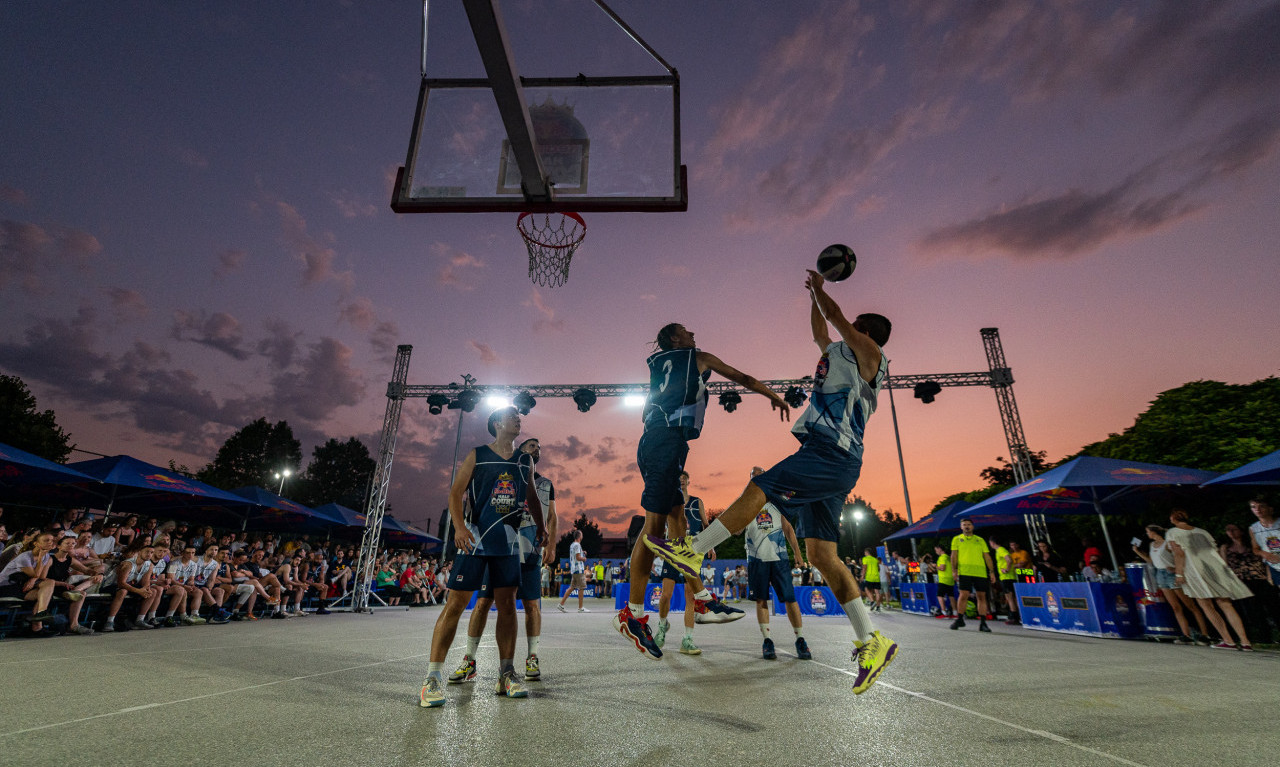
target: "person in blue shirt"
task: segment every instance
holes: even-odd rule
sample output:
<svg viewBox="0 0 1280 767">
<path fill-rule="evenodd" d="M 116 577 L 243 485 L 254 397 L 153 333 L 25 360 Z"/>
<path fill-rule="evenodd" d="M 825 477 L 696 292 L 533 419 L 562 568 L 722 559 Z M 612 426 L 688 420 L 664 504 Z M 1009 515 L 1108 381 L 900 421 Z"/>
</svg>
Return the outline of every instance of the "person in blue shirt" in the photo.
<svg viewBox="0 0 1280 767">
<path fill-rule="evenodd" d="M 644 429 L 636 458 L 644 484 L 640 503 L 646 514 L 644 533 L 634 545 L 630 565 L 629 602 L 613 618 L 614 629 L 633 642 L 637 650 L 648 657 L 659 660 L 663 653 L 652 638 L 644 611 L 646 579 L 654 564 L 654 554 L 643 542 L 647 536 L 685 536 L 684 497 L 678 483 L 689 449 L 688 442 L 699 437 L 708 401 L 706 382 L 713 371 L 747 389 L 767 397 L 785 422 L 791 413 L 783 398 L 756 379 L 730 366 L 711 353 L 696 348 L 694 333 L 678 323 L 670 323 L 660 330 L 654 342 L 656 350 L 647 360 L 650 377 L 649 392 L 642 415 Z M 697 567 L 685 574 L 687 584 L 695 591 L 694 609 L 699 622 L 722 623 L 740 619 L 745 613 L 725 605 L 704 586 Z"/>
<path fill-rule="evenodd" d="M 489 416 L 488 429 L 494 440 L 469 452 L 459 467 L 449 494 L 449 509 L 458 553 L 448 579 L 448 597 L 433 630 L 428 675 L 420 691 L 420 706 L 436 707 L 444 704 L 442 669 L 460 617 L 475 591 L 487 582 L 492 588 L 498 612 L 496 630 L 501 670 L 496 692 L 509 698 L 523 698 L 528 694 L 514 672 L 516 629 L 515 592 L 520 583 L 521 567 L 519 526 L 526 507 L 533 520 L 538 547 L 547 539 L 543 515 L 534 480 L 534 463 L 531 455 L 516 450 L 514 441 L 521 431 L 520 413 L 513 407 L 499 409 Z"/>
</svg>

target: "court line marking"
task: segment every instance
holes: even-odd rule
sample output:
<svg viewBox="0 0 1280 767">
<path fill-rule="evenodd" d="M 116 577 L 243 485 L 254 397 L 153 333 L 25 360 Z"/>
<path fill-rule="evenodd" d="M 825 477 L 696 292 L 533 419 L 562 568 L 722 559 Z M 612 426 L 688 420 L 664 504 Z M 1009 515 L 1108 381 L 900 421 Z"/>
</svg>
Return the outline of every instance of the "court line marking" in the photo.
<svg viewBox="0 0 1280 767">
<path fill-rule="evenodd" d="M 8 737 L 125 714 L 156 708 L 197 701 L 298 681 L 304 680 L 408 660 L 429 657 L 429 652 L 321 672 L 275 680 L 268 682 L 171 701 L 151 703 L 123 708 L 117 710 L 75 719 L 0 733 L 0 738 Z"/>
<path fill-rule="evenodd" d="M 1132 767 L 1149 767 L 1143 764 L 1132 761 L 1116 755 L 1089 747 L 1052 732 L 1030 728 L 952 703 L 934 698 L 924 693 L 913 691 L 882 681 L 875 681 L 874 686 L 883 687 L 964 713 L 1032 735 L 1064 745 Z M 809 662 L 851 677 L 856 678 L 857 673 L 815 661 Z"/>
</svg>

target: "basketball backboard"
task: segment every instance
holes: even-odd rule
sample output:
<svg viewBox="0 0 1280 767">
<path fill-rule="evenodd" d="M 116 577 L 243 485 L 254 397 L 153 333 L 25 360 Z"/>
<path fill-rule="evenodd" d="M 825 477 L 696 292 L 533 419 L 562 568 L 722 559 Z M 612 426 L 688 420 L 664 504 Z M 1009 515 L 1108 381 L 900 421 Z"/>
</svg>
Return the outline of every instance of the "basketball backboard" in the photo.
<svg viewBox="0 0 1280 767">
<path fill-rule="evenodd" d="M 422 77 L 405 165 L 398 172 L 391 206 L 397 213 L 686 211 L 687 185 L 680 154 L 679 74 L 600 0 L 583 0 L 581 12 L 596 14 L 609 23 L 616 45 L 638 46 L 660 65 L 658 74 L 585 74 L 580 70 L 564 76 L 524 77 L 517 68 L 513 45 L 496 0 L 461 0 L 483 70 L 482 77 L 429 76 L 427 4 L 424 8 Z M 582 28 L 579 18 L 558 18 L 562 45 L 573 46 L 573 35 Z M 513 35 L 537 34 L 530 19 L 518 18 Z M 535 57 L 539 68 L 554 67 L 558 56 L 553 53 Z"/>
</svg>

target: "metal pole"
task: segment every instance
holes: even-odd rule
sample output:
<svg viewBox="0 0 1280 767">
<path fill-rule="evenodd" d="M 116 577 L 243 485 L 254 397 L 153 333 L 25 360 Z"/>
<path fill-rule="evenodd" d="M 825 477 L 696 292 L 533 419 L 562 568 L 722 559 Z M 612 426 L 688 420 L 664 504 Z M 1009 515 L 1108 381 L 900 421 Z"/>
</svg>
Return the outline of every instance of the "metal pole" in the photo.
<svg viewBox="0 0 1280 767">
<path fill-rule="evenodd" d="M 1093 504 L 1098 515 L 1101 527 L 1113 566 L 1113 577 L 1117 577 L 1121 572 L 1118 566 L 1118 560 L 1108 530 L 1103 513 L 1101 505 L 1095 497 Z M 1090 563 L 1085 562 L 1086 566 Z"/>
<path fill-rule="evenodd" d="M 894 429 L 898 455 L 908 522 L 909 525 L 914 523 L 906 476 L 902 449 L 893 393 L 893 388 L 888 386 L 891 409 L 891 413 Z M 914 537 L 910 539 L 913 559 L 918 560 L 917 545 Z"/>
<path fill-rule="evenodd" d="M 463 418 L 465 411 L 459 408 L 459 413 L 452 466 L 449 484 L 450 492 L 456 476 Z M 445 525 L 443 531 L 441 557 L 442 563 L 445 559 L 445 555 L 448 550 L 448 545 L 451 534 L 451 515 L 446 507 L 445 516 Z"/>
</svg>

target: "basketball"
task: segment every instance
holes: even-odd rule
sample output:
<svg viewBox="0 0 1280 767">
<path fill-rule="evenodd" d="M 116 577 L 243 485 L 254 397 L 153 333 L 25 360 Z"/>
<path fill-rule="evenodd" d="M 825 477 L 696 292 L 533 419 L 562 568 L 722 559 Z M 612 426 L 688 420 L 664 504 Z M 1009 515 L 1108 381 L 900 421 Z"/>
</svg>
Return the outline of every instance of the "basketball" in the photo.
<svg viewBox="0 0 1280 767">
<path fill-rule="evenodd" d="M 827 280 L 833 282 L 839 282 L 848 278 L 853 272 L 857 264 L 856 256 L 852 249 L 842 244 L 833 244 L 822 250 L 817 259 L 816 270 Z"/>
</svg>

